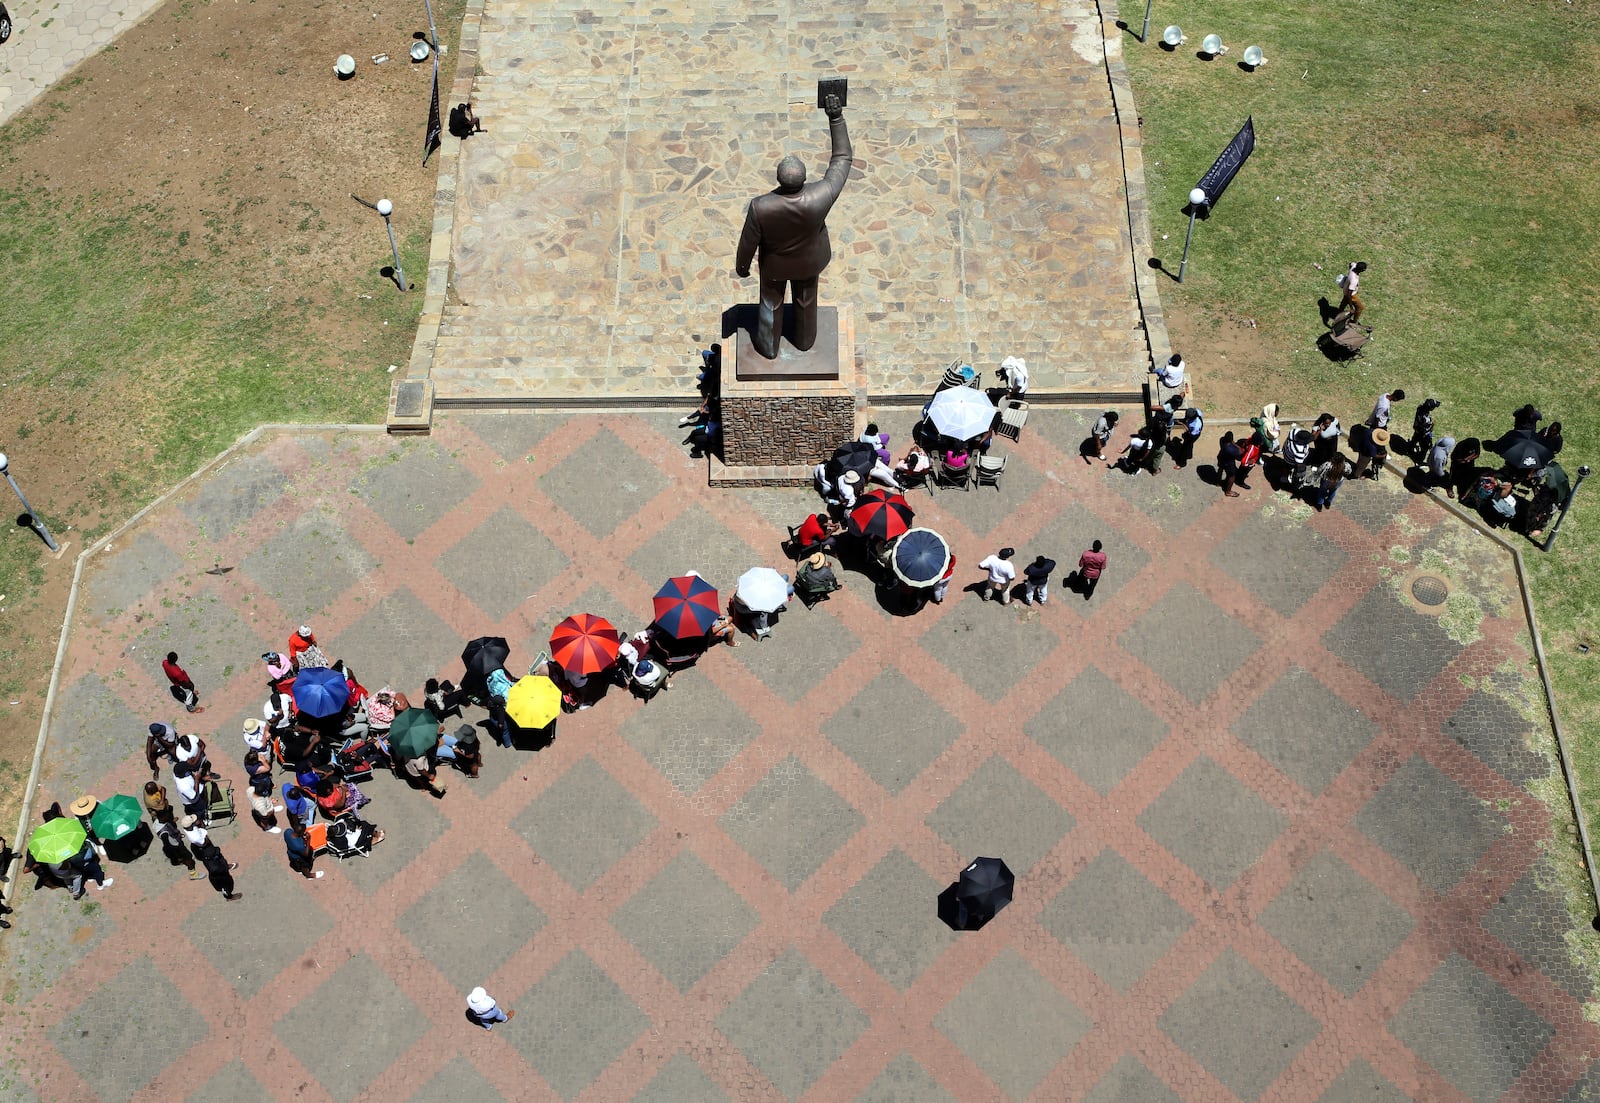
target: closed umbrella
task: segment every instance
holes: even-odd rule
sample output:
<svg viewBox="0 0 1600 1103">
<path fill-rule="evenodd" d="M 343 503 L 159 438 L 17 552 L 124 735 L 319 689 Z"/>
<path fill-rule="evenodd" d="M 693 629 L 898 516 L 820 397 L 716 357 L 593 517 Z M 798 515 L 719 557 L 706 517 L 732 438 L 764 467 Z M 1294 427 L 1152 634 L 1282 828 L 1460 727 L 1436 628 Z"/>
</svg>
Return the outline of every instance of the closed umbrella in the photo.
<svg viewBox="0 0 1600 1103">
<path fill-rule="evenodd" d="M 475 696 L 482 697 L 487 696 L 487 676 L 496 669 L 502 668 L 509 657 L 509 645 L 504 637 L 481 637 L 468 642 L 461 655 L 465 670 L 461 687 Z"/>
<path fill-rule="evenodd" d="M 753 612 L 773 613 L 786 602 L 789 595 L 789 583 L 777 570 L 766 567 L 757 567 L 746 571 L 738 580 L 736 594 L 740 602 Z"/>
<path fill-rule="evenodd" d="M 906 532 L 896 543 L 891 562 L 893 573 L 908 586 L 919 588 L 934 586 L 943 576 L 950 565 L 950 550 L 943 537 L 931 529 L 915 528 Z"/>
<path fill-rule="evenodd" d="M 719 595 L 715 587 L 697 574 L 671 578 L 655 596 L 653 604 L 655 623 L 671 637 L 682 639 L 704 636 L 719 615 Z"/>
<path fill-rule="evenodd" d="M 296 676 L 292 689 L 292 695 L 298 711 L 313 718 L 323 718 L 339 715 L 346 707 L 349 697 L 349 684 L 342 673 L 326 667 L 314 667 L 301 670 Z"/>
<path fill-rule="evenodd" d="M 986 433 L 992 426 L 997 410 L 983 392 L 968 387 L 954 387 L 935 394 L 928 407 L 928 417 L 942 435 L 964 441 Z"/>
<path fill-rule="evenodd" d="M 62 817 L 46 822 L 35 828 L 28 840 L 27 848 L 30 855 L 40 862 L 53 864 L 63 862 L 77 855 L 82 849 L 87 838 L 87 833 L 83 825 L 74 817 Z"/>
<path fill-rule="evenodd" d="M 411 707 L 396 714 L 390 729 L 388 737 L 392 756 L 397 760 L 417 758 L 429 753 L 437 746 L 441 725 L 436 717 L 428 709 Z"/>
<path fill-rule="evenodd" d="M 558 717 L 561 707 L 561 691 L 548 677 L 531 675 L 519 679 L 511 688 L 506 697 L 505 708 L 506 715 L 520 728 L 533 729 L 543 728 Z"/>
<path fill-rule="evenodd" d="M 1015 880 L 1014 875 L 1000 858 L 979 857 L 961 872 L 957 894 L 971 916 L 992 917 L 1012 901 Z"/>
<path fill-rule="evenodd" d="M 605 670 L 615 663 L 621 640 L 620 634 L 607 620 L 592 614 L 584 613 L 568 617 L 555 627 L 550 640 L 552 660 L 568 672 L 587 676 Z"/>
<path fill-rule="evenodd" d="M 915 516 L 914 511 L 903 495 L 875 491 L 868 494 L 849 515 L 848 528 L 851 534 L 859 538 L 872 537 L 888 540 L 901 536 L 911 528 Z"/>
</svg>

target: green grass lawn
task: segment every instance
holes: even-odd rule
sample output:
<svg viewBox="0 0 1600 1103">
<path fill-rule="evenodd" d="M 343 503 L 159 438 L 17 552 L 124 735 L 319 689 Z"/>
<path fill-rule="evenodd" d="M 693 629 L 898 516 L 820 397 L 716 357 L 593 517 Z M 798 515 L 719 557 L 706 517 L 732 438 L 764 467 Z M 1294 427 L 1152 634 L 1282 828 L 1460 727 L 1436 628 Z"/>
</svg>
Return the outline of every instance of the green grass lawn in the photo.
<svg viewBox="0 0 1600 1103">
<path fill-rule="evenodd" d="M 1564 467 L 1600 463 L 1600 421 L 1594 417 L 1600 301 L 1594 290 L 1600 182 L 1592 164 L 1600 150 L 1600 55 L 1585 6 L 1556 0 L 1459 2 L 1163 0 L 1155 5 L 1149 46 L 1123 37 L 1143 129 L 1154 236 L 1176 270 L 1188 192 L 1248 115 L 1254 117 L 1257 149 L 1209 219 L 1198 226 L 1184 285 L 1162 279 L 1164 303 L 1199 335 L 1184 350 L 1203 389 L 1210 370 L 1204 336 L 1254 321 L 1262 349 L 1246 372 L 1257 405 L 1274 399 L 1296 414 L 1330 408 L 1347 421 L 1366 414 L 1376 393 L 1398 384 L 1410 394 L 1398 418 L 1408 430 L 1415 402 L 1430 394 L 1444 401 L 1436 423 L 1445 434 L 1491 438 L 1510 427 L 1510 410 L 1529 400 L 1565 427 Z M 1600 682 L 1579 646 L 1600 632 L 1600 484 L 1598 479 L 1580 494 L 1553 553 L 1524 548 L 1563 723 L 1574 745 L 1589 829 L 1600 829 Z M 1319 295 L 1337 298 L 1334 275 L 1358 258 L 1371 264 L 1362 286 L 1375 336 L 1365 358 L 1347 366 L 1331 364 L 1316 349 Z M 1232 49 L 1208 63 L 1195 57 L 1202 37 L 1214 31 Z M 1246 45 L 1261 44 L 1269 62 L 1252 74 L 1236 64 Z M 1180 24 L 1189 41 L 1172 53 L 1157 47 L 1163 26 Z M 1143 7 L 1121 13 L 1137 31 Z"/>
</svg>

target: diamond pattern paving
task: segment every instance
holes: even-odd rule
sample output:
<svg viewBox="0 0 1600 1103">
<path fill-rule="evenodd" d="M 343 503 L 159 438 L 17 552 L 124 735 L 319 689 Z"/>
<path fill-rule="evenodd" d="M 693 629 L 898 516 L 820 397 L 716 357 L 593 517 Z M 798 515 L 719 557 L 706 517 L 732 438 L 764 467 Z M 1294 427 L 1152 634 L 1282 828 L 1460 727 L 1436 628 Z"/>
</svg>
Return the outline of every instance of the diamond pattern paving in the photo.
<svg viewBox="0 0 1600 1103">
<path fill-rule="evenodd" d="M 340 1103 L 355 1097 L 424 1035 L 427 1029 L 427 1018 L 374 960 L 362 953 L 344 963 L 291 1009 L 275 1026 L 275 1035 Z M 359 1009 L 359 1029 L 330 1029 L 330 1025 L 350 1022 L 352 1008 Z"/>
<path fill-rule="evenodd" d="M 1415 926 L 1410 915 L 1339 859 L 1324 851 L 1306 865 L 1259 919 L 1264 927 L 1346 995 L 1353 995 L 1370 979 Z"/>
<path fill-rule="evenodd" d="M 823 727 L 824 734 L 880 785 L 898 794 L 940 754 L 944 752 L 961 732 L 960 723 L 898 670 L 890 669 L 869 682 L 857 695 L 839 709 Z"/>
<path fill-rule="evenodd" d="M 903 991 L 918 980 L 926 968 L 953 944 L 955 934 L 937 918 L 931 905 L 944 886 L 900 850 L 891 851 L 826 913 L 823 920 L 859 956 L 882 977 Z"/>
<path fill-rule="evenodd" d="M 1412 756 L 1354 819 L 1355 825 L 1437 892 L 1447 892 L 1503 834 L 1504 819 L 1419 756 Z"/>
<path fill-rule="evenodd" d="M 1233 950 L 1228 950 L 1159 1018 L 1160 1027 L 1211 1074 L 1243 1099 L 1257 1099 L 1319 1031 L 1317 1021 Z"/>
<path fill-rule="evenodd" d="M 1312 675 L 1299 667 L 1292 667 L 1233 725 L 1236 736 L 1293 780 L 1314 794 L 1320 794 L 1367 746 L 1378 731 L 1375 724 L 1339 698 Z"/>
<path fill-rule="evenodd" d="M 511 822 L 514 830 L 575 889 L 585 890 L 656 827 L 656 819 L 591 757 L 583 758 Z"/>
<path fill-rule="evenodd" d="M 779 763 L 721 818 L 722 827 L 776 879 L 793 892 L 862 827 L 863 817 L 793 756 Z"/>
<path fill-rule="evenodd" d="M 11 1069 L 7 1098 L 457 1098 L 966 1100 L 1054 1095 L 1097 1102 L 1264 1097 L 1433 1101 L 1448 1080 L 1470 1098 L 1577 1103 L 1600 1032 L 1585 1016 L 1593 982 L 1572 950 L 1593 936 L 1566 908 L 1556 866 L 1567 825 L 1542 826 L 1546 803 L 1513 787 L 1550 776 L 1516 701 L 1538 699 L 1504 555 L 1397 489 L 1352 485 L 1340 498 L 1383 518 L 1380 538 L 1336 515 L 1290 515 L 1268 491 L 1226 501 L 1189 471 L 1118 481 L 1077 458 L 1081 416 L 1037 405 L 1002 491 L 914 496 L 920 519 L 950 536 L 962 569 L 950 601 L 904 618 L 850 565 L 846 591 L 815 611 L 790 610 L 768 644 L 716 649 L 649 704 L 614 690 L 590 710 L 562 717 L 554 744 L 508 752 L 488 742 L 480 779 L 446 770 L 443 800 L 379 774 L 363 785 L 386 839 L 368 859 L 320 858 L 315 882 L 287 870 L 282 839 L 243 825 L 218 829 L 245 897 L 228 904 L 155 854 L 115 870 L 116 888 L 75 903 L 17 877 L 0 1032 Z M 264 434 L 218 486 L 200 480 L 100 553 L 65 651 L 37 804 L 139 789 L 144 725 L 173 709 L 147 652 L 174 645 L 201 679 L 215 758 L 236 776 L 238 720 L 260 709 L 259 652 L 309 617 L 330 654 L 414 697 L 426 676 L 460 677 L 459 649 L 497 613 L 524 669 L 562 616 L 585 608 L 637 629 L 662 578 L 696 565 L 726 588 L 751 564 L 777 563 L 781 528 L 816 508 L 806 489 L 709 490 L 665 412 L 440 416 L 427 440 L 330 433 Z M 1352 615 L 1391 598 L 1390 546 L 1450 550 L 1453 582 L 1482 598 L 1481 636 L 1460 672 L 1424 655 L 1370 711 L 1340 658 L 1389 676 L 1385 617 Z M 1001 541 L 1070 563 L 1096 537 L 1112 550 L 1112 575 L 1092 600 L 1002 610 L 960 590 Z M 617 101 L 647 75 L 660 102 L 680 104 L 687 54 L 655 55 L 634 78 L 622 37 L 555 8 L 517 32 L 490 5 L 485 35 L 528 34 L 523 66 L 546 69 L 557 39 L 610 40 Z M 1016 904 L 982 932 L 952 933 L 936 918 L 936 895 L 968 860 L 1003 856 L 1020 875 Z M 1080 136 L 1014 135 L 999 126 L 962 128 L 976 179 L 1012 179 L 1003 151 L 1026 148 L 1057 167 Z M 1240 676 L 1264 660 L 1252 630 L 1293 608 L 1295 666 L 1274 677 Z M 961 65 L 1032 40 L 1038 19 L 996 12 Z M 629 154 L 628 172 L 693 177 L 637 133 L 582 148 Z M 969 110 L 1049 109 L 1038 86 L 1001 74 Z M 490 1035 L 465 1023 L 462 995 L 481 982 L 519 1015 Z M 179 506 L 203 499 L 211 560 L 241 569 L 215 576 L 187 557 L 193 527 Z M 934 38 L 974 18 L 956 12 L 896 16 L 905 36 Z M 882 14 L 863 11 L 818 29 L 817 59 Z M 908 302 L 880 323 L 937 330 L 945 321 Z M 664 262 L 630 240 L 630 280 L 656 281 Z M 282 1061 L 227 1047 L 253 1022 Z M 902 446 L 916 410 L 873 413 Z M 759 16 L 730 35 L 777 40 L 779 21 Z M 690 50 L 689 27 L 640 39 Z M 949 165 L 948 148 L 916 134 L 931 166 Z M 881 196 L 933 184 L 879 175 Z M 634 474 L 568 462 L 606 452 Z M 599 167 L 551 147 L 581 182 Z M 685 130 L 686 150 L 712 151 L 713 133 Z M 943 78 L 897 60 L 910 86 Z M 778 152 L 762 140 L 740 148 L 763 164 Z M 644 233 L 648 212 L 625 210 L 627 234 Z M 360 1031 L 330 1030 L 359 1006 Z M 1037 41 L 1072 49 L 1054 24 Z M 1093 30 L 1088 9 L 1061 13 Z"/>
<path fill-rule="evenodd" d="M 1455 954 L 1416 992 L 1390 1024 L 1391 1032 L 1476 1103 L 1498 1100 L 1545 1045 L 1552 1034 L 1548 1024 L 1465 958 Z"/>
<path fill-rule="evenodd" d="M 986 966 L 935 1018 L 935 1025 L 1011 1098 L 1026 1097 L 1092 1026 L 1089 1017 L 1038 973 L 1014 950 L 1005 950 Z"/>
<path fill-rule="evenodd" d="M 1409 701 L 1435 678 L 1460 651 L 1460 646 L 1450 639 L 1437 619 L 1414 611 L 1393 590 L 1382 586 L 1373 588 L 1325 637 L 1323 645 L 1391 695 Z"/>
<path fill-rule="evenodd" d="M 1207 756 L 1201 758 L 1184 771 L 1138 819 L 1140 826 L 1219 891 L 1226 889 L 1254 863 L 1287 825 L 1287 818 Z"/>
<path fill-rule="evenodd" d="M 574 949 L 526 994 L 509 1001 L 519 1012 L 516 1026 L 503 1032 L 524 1059 L 565 1099 L 573 1099 L 650 1025 L 650 1019 L 585 952 Z"/>
<path fill-rule="evenodd" d="M 613 915 L 611 922 L 679 991 L 687 991 L 744 939 L 756 925 L 759 916 L 722 879 L 691 852 L 682 852 Z"/>
<path fill-rule="evenodd" d="M 1126 993 L 1192 924 L 1188 913 L 1115 852 L 1107 849 L 1098 855 L 1040 913 L 1039 923 L 1110 985 Z"/>
<path fill-rule="evenodd" d="M 497 623 L 538 593 L 567 566 L 567 558 L 538 530 L 509 508 L 503 508 L 470 532 L 438 560 L 437 568 L 491 620 Z"/>
<path fill-rule="evenodd" d="M 397 919 L 396 928 L 444 975 L 454 988 L 467 992 L 492 974 L 543 927 L 547 919 L 535 903 L 484 853 L 475 851 Z M 491 924 L 482 920 L 491 915 L 499 918 Z"/>
<path fill-rule="evenodd" d="M 962 856 L 963 865 L 980 856 L 1000 857 L 1020 877 L 1048 852 L 1073 825 L 1073 817 L 1005 760 L 992 756 L 928 816 L 926 823 Z"/>
<path fill-rule="evenodd" d="M 206 1020 L 147 957 L 140 957 L 75 1005 L 52 1033 L 52 1040 L 75 1070 L 99 1094 L 108 1099 L 126 1099 L 170 1064 L 176 1057 L 207 1035 Z"/>
<path fill-rule="evenodd" d="M 1216 691 L 1255 651 L 1260 643 L 1249 628 L 1228 616 L 1196 589 L 1180 582 L 1151 611 L 1140 618 L 1117 640 L 1119 644 L 1154 670 L 1192 702 L 1199 702 Z M 1176 640 L 1187 641 L 1195 646 L 1175 647 Z"/>
<path fill-rule="evenodd" d="M 787 1099 L 796 1099 L 852 1044 L 868 1024 L 868 1019 L 842 992 L 792 947 L 781 954 L 716 1019 L 716 1027 L 729 1038 Z"/>
</svg>

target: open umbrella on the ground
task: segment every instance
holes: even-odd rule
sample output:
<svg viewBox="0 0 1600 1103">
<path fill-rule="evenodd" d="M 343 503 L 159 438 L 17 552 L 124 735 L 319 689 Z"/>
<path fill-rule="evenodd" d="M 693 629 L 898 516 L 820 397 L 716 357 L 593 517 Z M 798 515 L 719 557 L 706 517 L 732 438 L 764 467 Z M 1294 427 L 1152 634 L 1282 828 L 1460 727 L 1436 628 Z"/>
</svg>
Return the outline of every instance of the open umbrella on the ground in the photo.
<svg viewBox="0 0 1600 1103">
<path fill-rule="evenodd" d="M 675 638 L 691 638 L 705 635 L 720 613 L 718 590 L 698 574 L 673 577 L 655 595 L 653 605 L 655 622 L 664 632 Z"/>
<path fill-rule="evenodd" d="M 848 528 L 851 534 L 859 538 L 872 537 L 888 540 L 901 536 L 911 528 L 915 516 L 914 511 L 904 496 L 875 490 L 867 494 L 849 515 Z"/>
<path fill-rule="evenodd" d="M 296 676 L 292 689 L 292 696 L 299 712 L 313 718 L 324 718 L 341 714 L 347 705 L 349 697 L 349 685 L 343 673 L 326 667 L 314 667 L 301 670 Z"/>
<path fill-rule="evenodd" d="M 1514 430 L 1489 445 L 1490 450 L 1500 454 L 1508 468 L 1519 471 L 1534 471 L 1547 465 L 1554 457 L 1549 448 L 1528 430 Z"/>
<path fill-rule="evenodd" d="M 943 537 L 932 529 L 914 528 L 902 535 L 895 545 L 891 564 L 893 572 L 901 581 L 912 587 L 920 588 L 933 586 L 942 578 L 950 563 L 950 550 Z"/>
<path fill-rule="evenodd" d="M 90 825 L 104 846 L 108 857 L 121 862 L 131 861 L 143 855 L 152 841 L 149 829 L 143 820 L 143 809 L 140 801 L 129 795 L 117 794 L 98 804 L 90 818 Z"/>
<path fill-rule="evenodd" d="M 782 574 L 769 567 L 757 567 L 746 571 L 737 581 L 736 596 L 744 606 L 754 612 L 774 612 L 787 601 L 789 594 L 789 584 Z"/>
<path fill-rule="evenodd" d="M 75 817 L 61 817 L 46 822 L 35 828 L 28 839 L 27 850 L 37 861 L 45 863 L 61 863 L 81 852 L 87 837 L 87 831 Z"/>
<path fill-rule="evenodd" d="M 971 916 L 991 918 L 1012 901 L 1015 877 L 1002 860 L 997 858 L 979 857 L 961 872 L 957 895 Z"/>
<path fill-rule="evenodd" d="M 392 756 L 397 760 L 417 758 L 431 752 L 437 744 L 441 728 L 440 721 L 426 708 L 411 707 L 396 714 L 388 736 Z"/>
<path fill-rule="evenodd" d="M 465 670 L 461 687 L 476 696 L 487 696 L 487 676 L 496 669 L 502 668 L 509 657 L 509 645 L 504 637 L 481 637 L 468 642 L 461 655 Z"/>
<path fill-rule="evenodd" d="M 972 915 L 959 895 L 960 883 L 955 881 L 939 894 L 937 901 L 937 914 L 940 920 L 955 931 L 975 930 L 981 928 L 989 917 L 977 918 Z"/>
<path fill-rule="evenodd" d="M 566 618 L 553 630 L 550 642 L 552 660 L 568 672 L 587 676 L 605 670 L 615 663 L 621 640 L 620 634 L 607 620 L 593 614 L 583 613 Z"/>
<path fill-rule="evenodd" d="M 860 440 L 848 442 L 836 449 L 827 465 L 826 472 L 831 481 L 836 483 L 843 471 L 856 471 L 864 485 L 878 459 L 876 449 L 870 444 Z"/>
<path fill-rule="evenodd" d="M 942 435 L 964 441 L 985 433 L 992 427 L 997 409 L 983 392 L 967 387 L 953 387 L 935 394 L 928 407 L 928 417 Z"/>
<path fill-rule="evenodd" d="M 560 714 L 561 702 L 561 691 L 547 676 L 529 675 L 518 680 L 508 692 L 505 703 L 505 711 L 510 720 L 520 728 L 537 729 L 547 726 Z"/>
</svg>

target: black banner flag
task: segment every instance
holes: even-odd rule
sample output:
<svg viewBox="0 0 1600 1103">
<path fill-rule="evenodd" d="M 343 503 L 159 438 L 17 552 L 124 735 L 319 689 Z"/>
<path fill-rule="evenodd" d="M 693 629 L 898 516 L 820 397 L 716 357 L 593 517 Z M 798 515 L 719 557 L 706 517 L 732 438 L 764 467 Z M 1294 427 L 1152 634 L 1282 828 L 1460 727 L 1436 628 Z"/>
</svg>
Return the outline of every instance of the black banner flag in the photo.
<svg viewBox="0 0 1600 1103">
<path fill-rule="evenodd" d="M 1253 129 L 1253 117 L 1248 117 L 1245 123 L 1211 167 L 1198 182 L 1197 187 L 1205 193 L 1208 207 L 1214 207 L 1224 192 L 1255 147 L 1255 137 Z"/>
<path fill-rule="evenodd" d="M 433 52 L 433 70 L 430 106 L 425 135 L 423 165 L 425 166 L 432 152 L 439 148 L 441 142 L 442 124 L 439 94 L 439 66 L 437 48 Z"/>
</svg>

